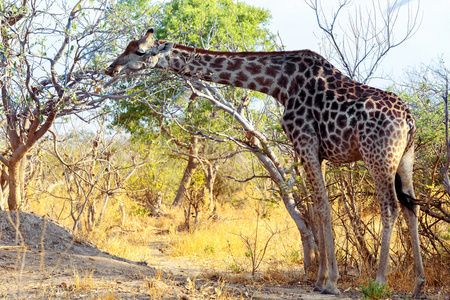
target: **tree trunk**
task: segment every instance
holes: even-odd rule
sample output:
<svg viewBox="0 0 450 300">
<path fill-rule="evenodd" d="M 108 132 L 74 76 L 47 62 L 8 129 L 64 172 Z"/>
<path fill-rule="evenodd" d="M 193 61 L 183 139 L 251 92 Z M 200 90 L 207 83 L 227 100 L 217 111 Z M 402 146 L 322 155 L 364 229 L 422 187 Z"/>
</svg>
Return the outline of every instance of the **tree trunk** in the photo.
<svg viewBox="0 0 450 300">
<path fill-rule="evenodd" d="M 97 228 L 99 226 L 102 220 L 104 214 L 106 210 L 107 205 L 109 200 L 109 193 L 107 192 L 105 193 L 104 202 L 102 208 L 97 221 L 96 224 Z M 108 188 L 110 183 L 109 180 L 108 178 L 108 180 Z M 109 187 L 108 190 L 109 192 Z"/>
<path fill-rule="evenodd" d="M 296 205 L 299 201 L 298 196 L 292 193 L 292 189 L 285 180 L 281 174 L 280 174 L 270 158 L 261 152 L 257 152 L 256 155 L 265 168 L 269 173 L 273 182 L 277 185 L 280 190 L 282 199 L 289 214 L 294 221 L 300 233 L 303 249 L 305 274 L 307 275 L 313 268 L 318 257 L 318 247 L 311 228 L 305 220 L 305 218 Z"/>
<path fill-rule="evenodd" d="M 3 186 L 1 184 L 0 187 L 0 210 L 4 210 L 6 209 L 5 204 L 5 194 L 3 190 Z"/>
<path fill-rule="evenodd" d="M 216 202 L 214 196 L 214 186 L 217 175 L 217 172 L 220 164 L 217 160 L 215 164 L 208 164 L 207 167 L 208 171 L 206 175 L 206 186 L 208 193 L 209 209 L 210 217 L 214 217 L 216 213 Z"/>
<path fill-rule="evenodd" d="M 6 200 L 9 194 L 9 188 L 8 177 L 7 173 L 5 169 L 6 168 L 4 165 L 0 165 L 1 170 L 0 173 L 0 210 L 6 210 Z"/>
<path fill-rule="evenodd" d="M 9 210 L 16 211 L 14 210 L 19 210 L 20 206 L 21 198 L 21 187 L 22 187 L 20 175 L 21 175 L 20 169 L 21 161 L 16 162 L 18 163 L 11 163 L 10 161 L 10 164 L 8 168 L 9 182 L 9 189 L 8 206 Z"/>
<path fill-rule="evenodd" d="M 109 199 L 109 195 L 111 187 L 111 174 L 112 173 L 108 172 L 106 180 L 106 191 L 102 208 L 97 221 L 96 226 L 99 226 L 106 209 Z M 111 159 L 111 155 L 110 151 L 107 155 L 106 160 L 107 158 L 107 160 L 109 164 Z"/>
<path fill-rule="evenodd" d="M 171 206 L 173 207 L 181 205 L 184 199 L 186 190 L 189 186 L 193 176 L 198 164 L 195 158 L 194 158 L 198 153 L 199 148 L 198 137 L 192 135 L 191 140 L 191 145 L 189 151 L 190 155 L 188 161 L 184 174 L 179 187 L 175 198 Z"/>
<path fill-rule="evenodd" d="M 192 206 L 190 202 L 189 202 L 186 209 L 186 207 L 184 207 L 185 224 L 185 227 L 188 232 L 190 231 L 190 216 L 191 206 Z"/>
<path fill-rule="evenodd" d="M 5 210 L 4 195 L 2 187 L 0 185 L 0 210 Z"/>
<path fill-rule="evenodd" d="M 32 156 L 26 155 L 21 159 L 21 161 L 19 164 L 19 177 L 20 193 L 21 197 L 20 201 L 24 201 L 26 198 L 26 184 L 28 181 L 26 174 L 28 164 Z M 20 203 L 19 206 L 21 206 Z"/>
<path fill-rule="evenodd" d="M 24 196 L 25 178 L 25 168 L 28 161 L 27 154 L 34 145 L 48 130 L 56 117 L 57 110 L 50 112 L 50 113 L 42 126 L 40 123 L 40 116 L 36 116 L 29 127 L 28 131 L 28 135 L 25 142 L 21 141 L 21 136 L 16 131 L 17 124 L 15 119 L 9 110 L 7 115 L 8 119 L 8 138 L 12 147 L 13 153 L 9 161 L 2 156 L 1 160 L 8 168 L 8 177 L 9 189 L 8 206 L 9 210 L 16 210 L 20 209 L 22 198 Z M 2 94 L 6 93 L 3 87 Z"/>
</svg>

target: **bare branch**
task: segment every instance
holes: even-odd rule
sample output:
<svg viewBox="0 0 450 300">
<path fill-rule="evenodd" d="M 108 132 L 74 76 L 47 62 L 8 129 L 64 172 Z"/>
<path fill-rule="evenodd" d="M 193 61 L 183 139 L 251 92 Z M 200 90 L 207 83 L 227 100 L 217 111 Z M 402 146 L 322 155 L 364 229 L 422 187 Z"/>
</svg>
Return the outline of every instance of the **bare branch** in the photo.
<svg viewBox="0 0 450 300">
<path fill-rule="evenodd" d="M 270 176 L 264 175 L 254 175 L 248 178 L 244 179 L 239 179 L 233 176 L 229 175 L 224 175 L 222 176 L 233 180 L 235 180 L 233 181 L 244 183 L 252 180 L 256 178 L 259 178 L 270 179 Z"/>
<path fill-rule="evenodd" d="M 331 13 L 331 21 L 327 20 L 325 10 L 317 0 L 304 0 L 307 4 L 315 13 L 318 26 L 323 32 L 332 50 L 328 55 L 330 60 L 336 60 L 348 76 L 363 83 L 368 83 L 375 73 L 380 63 L 390 50 L 399 46 L 414 35 L 420 25 L 419 18 L 419 6 L 413 11 L 408 3 L 407 6 L 407 20 L 406 24 L 400 24 L 405 27 L 405 31 L 399 39 L 394 34 L 399 28 L 400 13 L 404 10 L 398 1 L 387 7 L 383 7 L 380 1 L 372 0 L 372 8 L 367 7 L 363 10 L 363 4 L 356 6 L 353 13 L 348 12 L 348 16 L 342 16 L 345 10 L 352 6 L 350 0 L 339 1 L 337 10 Z M 346 24 L 341 24 L 340 19 L 345 20 Z M 334 59 L 332 52 L 337 55 L 337 59 Z M 324 48 L 325 53 L 329 52 Z"/>
</svg>

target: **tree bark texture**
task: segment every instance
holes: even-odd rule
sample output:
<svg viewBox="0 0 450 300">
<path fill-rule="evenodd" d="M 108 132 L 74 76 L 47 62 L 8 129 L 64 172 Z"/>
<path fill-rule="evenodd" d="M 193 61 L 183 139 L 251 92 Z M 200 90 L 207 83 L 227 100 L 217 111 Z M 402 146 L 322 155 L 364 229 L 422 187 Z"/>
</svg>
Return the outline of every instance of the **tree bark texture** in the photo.
<svg viewBox="0 0 450 300">
<path fill-rule="evenodd" d="M 183 202 L 185 195 L 185 193 L 191 182 L 194 173 L 198 165 L 197 160 L 193 157 L 197 156 L 199 148 L 198 137 L 192 135 L 191 140 L 191 144 L 189 150 L 190 156 L 189 154 L 188 163 L 185 169 L 184 174 L 179 187 L 175 198 L 171 206 L 173 207 L 180 206 Z"/>
<path fill-rule="evenodd" d="M 9 210 L 19 210 L 20 206 L 21 196 L 21 185 L 22 187 L 20 176 L 21 172 L 20 171 L 21 160 L 17 163 L 13 163 L 15 164 L 10 163 L 8 170 L 9 180 L 9 189 L 8 206 Z"/>
</svg>

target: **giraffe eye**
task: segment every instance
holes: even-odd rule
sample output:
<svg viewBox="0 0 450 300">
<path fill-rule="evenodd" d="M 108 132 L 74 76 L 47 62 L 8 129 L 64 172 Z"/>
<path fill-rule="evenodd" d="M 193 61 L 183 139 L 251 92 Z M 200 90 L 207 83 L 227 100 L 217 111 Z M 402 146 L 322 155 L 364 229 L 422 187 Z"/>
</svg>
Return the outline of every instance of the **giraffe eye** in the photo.
<svg viewBox="0 0 450 300">
<path fill-rule="evenodd" d="M 136 55 L 141 56 L 145 55 L 146 53 L 143 51 L 139 49 L 135 52 Z"/>
</svg>

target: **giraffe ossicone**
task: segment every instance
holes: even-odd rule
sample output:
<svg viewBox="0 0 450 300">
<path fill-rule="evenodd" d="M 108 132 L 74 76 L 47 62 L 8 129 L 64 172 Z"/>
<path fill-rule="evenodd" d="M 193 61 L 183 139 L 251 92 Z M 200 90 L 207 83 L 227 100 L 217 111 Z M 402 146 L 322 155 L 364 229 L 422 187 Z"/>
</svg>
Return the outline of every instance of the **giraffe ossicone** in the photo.
<svg viewBox="0 0 450 300">
<path fill-rule="evenodd" d="M 188 47 L 165 41 L 154 41 L 152 28 L 141 39 L 130 42 L 125 51 L 108 67 L 106 74 L 110 76 L 152 68 L 163 68 L 182 75 L 194 77 L 207 81 L 255 90 L 272 96 L 286 108 L 282 118 L 282 126 L 301 160 L 313 190 L 313 200 L 318 231 L 319 259 L 319 269 L 315 289 L 323 293 L 338 294 L 337 282 L 339 275 L 336 259 L 329 204 L 323 174 L 325 160 L 340 163 L 363 160 L 372 176 L 381 210 L 382 235 L 379 266 L 376 282 L 386 284 L 390 245 L 393 228 L 399 212 L 398 199 L 410 232 L 415 266 L 415 285 L 413 296 L 419 296 L 425 279 L 419 243 L 417 215 L 419 207 L 415 201 L 412 177 L 414 154 L 415 123 L 411 113 L 398 96 L 357 82 L 347 77 L 321 56 L 309 50 L 272 52 L 217 52 Z"/>
</svg>

